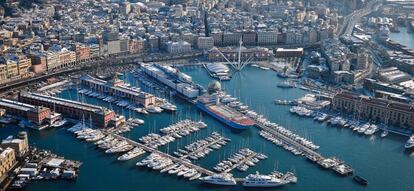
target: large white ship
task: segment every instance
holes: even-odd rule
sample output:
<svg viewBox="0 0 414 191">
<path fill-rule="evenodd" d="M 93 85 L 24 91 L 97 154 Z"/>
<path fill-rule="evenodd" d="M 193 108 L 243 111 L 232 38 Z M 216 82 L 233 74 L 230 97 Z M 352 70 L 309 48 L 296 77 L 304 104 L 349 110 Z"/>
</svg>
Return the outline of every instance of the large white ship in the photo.
<svg viewBox="0 0 414 191">
<path fill-rule="evenodd" d="M 266 175 L 262 175 L 257 172 L 256 174 L 251 174 L 246 177 L 243 182 L 243 186 L 248 187 L 276 187 L 284 185 L 288 183 L 287 181 L 277 178 L 273 176 Z"/>
<path fill-rule="evenodd" d="M 191 77 L 181 72 L 176 68 L 168 66 L 157 64 L 153 64 L 142 63 L 140 66 L 141 70 L 147 75 L 155 79 L 186 97 L 186 98 L 193 99 L 197 98 L 203 92 L 201 92 L 203 88 L 201 86 L 194 83 L 193 82 Z"/>
<path fill-rule="evenodd" d="M 236 181 L 231 174 L 214 174 L 214 175 L 203 177 L 199 179 L 202 180 L 202 181 L 210 184 L 223 185 L 236 185 L 237 183 Z"/>
</svg>

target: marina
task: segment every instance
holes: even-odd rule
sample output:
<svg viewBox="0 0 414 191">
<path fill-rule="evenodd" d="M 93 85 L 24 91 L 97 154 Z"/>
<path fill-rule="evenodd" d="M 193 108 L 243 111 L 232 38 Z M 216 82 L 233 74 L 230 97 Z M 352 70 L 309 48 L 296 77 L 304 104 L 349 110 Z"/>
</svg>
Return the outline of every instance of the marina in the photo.
<svg viewBox="0 0 414 191">
<path fill-rule="evenodd" d="M 234 95 L 238 95 L 238 100 L 246 100 L 250 108 L 259 111 L 268 117 L 271 121 L 277 121 L 281 126 L 288 127 L 297 134 L 308 135 L 320 145 L 321 152 L 337 156 L 353 165 L 361 176 L 369 180 L 370 185 L 366 188 L 377 188 L 372 174 L 378 170 L 365 170 L 369 165 L 369 161 L 360 161 L 357 156 L 368 150 L 378 156 L 384 156 L 378 151 L 386 148 L 377 148 L 376 146 L 379 141 L 385 141 L 389 146 L 396 147 L 398 142 L 394 135 L 391 134 L 387 136 L 395 138 L 381 140 L 375 139 L 375 145 L 371 145 L 371 140 L 363 139 L 350 135 L 344 131 L 339 133 L 330 128 L 313 128 L 322 125 L 311 119 L 302 118 L 303 124 L 298 124 L 292 125 L 278 116 L 283 115 L 289 118 L 298 118 L 289 114 L 289 107 L 281 106 L 271 107 L 271 110 L 263 110 L 261 105 L 272 103 L 275 93 L 271 96 L 266 96 L 265 100 L 259 99 L 253 102 L 245 98 L 246 92 L 242 90 L 241 97 L 232 89 L 237 87 L 237 84 L 231 86 L 226 84 L 226 92 L 235 92 Z M 264 150 L 268 157 L 273 159 L 284 160 L 280 164 L 281 171 L 286 171 L 294 166 L 301 185 L 284 185 L 290 189 L 300 188 L 302 184 L 312 186 L 312 182 L 304 179 L 306 177 L 318 176 L 328 180 L 332 180 L 332 184 L 327 182 L 319 183 L 321 184 L 334 186 L 335 182 L 339 182 L 347 188 L 356 190 L 360 190 L 352 180 L 342 179 L 338 179 L 330 173 L 326 172 L 323 167 L 317 169 L 315 165 L 309 165 L 309 162 L 293 155 L 277 147 L 272 147 L 269 142 L 257 136 L 249 135 L 252 133 L 258 135 L 259 131 L 255 128 L 251 128 L 235 135 L 232 130 L 208 115 L 204 115 L 203 120 L 211 128 L 223 135 L 232 139 L 232 143 L 239 142 L 240 138 L 247 139 L 251 139 L 248 147 L 253 150 L 262 151 L 263 145 L 267 145 Z M 144 170 L 138 169 L 131 173 L 127 166 L 135 166 L 136 159 L 134 158 L 116 165 L 107 164 L 111 159 L 115 160 L 119 157 L 123 155 L 122 153 L 113 158 L 112 155 L 107 155 L 103 158 L 93 156 L 96 151 L 87 148 L 76 142 L 64 135 L 56 135 L 61 139 L 71 143 L 76 150 L 85 150 L 85 152 L 91 153 L 94 161 L 83 159 L 84 156 L 80 156 L 82 161 L 86 161 L 86 168 L 105 165 L 111 172 L 119 172 L 126 173 L 135 179 L 142 179 L 148 182 L 151 180 L 146 178 L 149 172 Z M 166 127 L 176 122 L 171 123 L 166 114 L 159 114 L 165 117 L 154 115 L 143 115 L 139 113 L 132 113 L 133 118 L 145 119 L 145 123 L 138 128 L 134 129 L 122 136 L 130 136 L 138 142 L 138 138 L 148 133 L 148 128 L 151 129 L 155 121 L 157 121 L 157 126 Z M 234 177 L 245 177 L 249 174 L 255 174 L 254 171 L 258 170 L 265 174 L 271 174 L 271 172 L 263 169 L 274 169 L 274 163 L 269 160 L 264 160 L 257 164 L 257 168 L 252 168 L 247 170 L 246 174 L 242 174 L 238 171 L 234 171 Z M 191 75 L 198 82 L 207 87 L 209 82 L 208 77 L 201 75 L 206 72 L 199 68 L 181 68 L 181 71 Z M 154 179 L 166 181 L 170 184 L 176 184 L 189 187 L 190 190 L 195 190 L 199 183 L 187 183 L 179 181 L 175 178 L 168 178 L 172 176 L 152 176 Z M 212 161 L 217 162 L 217 158 L 227 150 L 227 146 L 215 152 L 210 152 L 205 158 L 197 160 L 203 166 L 208 166 L 206 161 Z M 356 138 L 363 145 L 357 145 L 351 149 L 355 154 L 347 153 L 337 149 L 337 145 L 347 144 Z M 276 97 L 278 99 L 290 99 L 302 96 L 296 94 L 298 89 L 278 90 L 274 92 L 280 91 L 285 92 Z M 252 72 L 252 77 L 263 76 L 273 79 L 277 81 L 277 77 L 275 78 L 270 77 L 270 72 L 265 72 L 247 67 L 247 71 Z M 176 104 L 185 111 L 184 116 L 186 112 L 197 113 L 201 112 L 196 108 L 190 107 L 191 104 L 180 102 Z M 86 174 L 82 173 L 74 186 L 85 185 L 86 177 L 93 175 L 84 170 Z M 72 90 L 67 90 L 58 95 L 69 99 L 67 92 L 72 92 L 72 99 L 76 97 Z M 86 98 L 84 102 L 98 104 L 101 102 L 92 98 Z M 72 150 L 72 148 L 62 148 L 56 147 L 60 144 L 54 144 L 57 146 L 48 147 L 66 152 L 67 149 Z M 161 188 L 154 184 L 148 184 L 148 188 L 156 189 Z M 172 142 L 170 145 L 170 150 L 174 150 L 175 146 L 178 142 Z M 241 77 L 235 74 L 232 80 L 225 83 L 234 83 L 233 80 Z M 114 106 L 114 110 L 118 111 L 125 110 L 125 108 Z M 40 186 L 36 183 L 27 187 L 30 189 Z M 121 182 L 126 180 L 112 176 L 110 177 Z M 260 89 L 271 89 L 270 84 L 269 87 L 260 85 Z M 312 130 L 322 134 L 321 135 L 309 134 Z M 247 83 L 246 87 L 259 86 L 259 85 Z M 39 140 L 44 139 L 48 142 L 57 140 L 41 138 L 39 136 Z M 47 130 L 47 133 L 57 133 L 57 130 Z M 235 178 L 236 182 L 242 182 L 242 178 Z M 128 189 L 122 185 L 119 185 L 120 188 Z M 385 156 L 386 160 L 391 160 L 389 157 Z M 247 112 L 246 115 L 255 116 Z M 332 147 L 331 142 L 337 144 Z M 160 149 L 165 151 L 165 146 Z M 120 165 L 126 167 L 120 169 Z M 344 138 L 348 141 L 342 142 Z M 211 188 L 208 186 L 202 186 L 206 188 Z M 186 145 L 184 142 L 179 145 Z M 144 157 L 141 155 L 135 158 Z M 393 155 L 396 159 L 399 156 Z M 192 116 L 196 118 L 198 114 Z M 164 174 L 169 173 L 164 170 Z M 296 93 L 291 95 L 292 91 Z M 270 116 L 269 113 L 275 113 Z M 147 154 L 151 153 L 145 150 Z M 42 185 L 48 183 L 39 183 Z M 134 182 L 133 185 L 139 184 Z M 98 188 L 102 186 L 97 185 Z"/>
</svg>

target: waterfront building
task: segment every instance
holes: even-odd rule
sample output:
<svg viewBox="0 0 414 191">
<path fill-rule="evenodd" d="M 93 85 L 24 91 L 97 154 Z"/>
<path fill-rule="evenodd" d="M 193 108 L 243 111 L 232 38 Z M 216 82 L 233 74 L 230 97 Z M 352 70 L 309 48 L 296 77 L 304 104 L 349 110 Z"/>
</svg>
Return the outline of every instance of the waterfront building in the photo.
<svg viewBox="0 0 414 191">
<path fill-rule="evenodd" d="M 242 34 L 243 33 L 237 32 L 225 32 L 223 35 L 223 44 L 221 45 L 226 46 L 234 46 L 239 45 L 239 41 L 241 40 Z"/>
<path fill-rule="evenodd" d="M 398 68 L 394 67 L 387 67 L 389 68 L 384 68 L 380 70 L 379 69 L 378 76 L 379 80 L 386 83 L 397 84 L 403 82 L 408 81 L 412 79 L 412 76 L 406 73 L 399 70 Z"/>
<path fill-rule="evenodd" d="M 156 51 L 159 50 L 160 46 L 160 40 L 158 36 L 152 35 L 149 38 L 148 36 L 148 41 L 149 47 L 152 51 Z"/>
<path fill-rule="evenodd" d="M 67 49 L 63 48 L 59 53 L 59 60 L 62 68 L 65 68 L 72 65 L 75 65 L 76 61 L 76 53 L 75 51 L 71 51 Z"/>
<path fill-rule="evenodd" d="M 129 51 L 129 40 L 125 39 L 121 39 L 123 40 L 119 40 L 107 41 L 107 53 L 110 55 L 118 54 L 123 53 L 125 53 Z"/>
<path fill-rule="evenodd" d="M 17 162 L 16 160 L 15 151 L 11 148 L 7 148 L 3 149 L 0 149 L 0 184 L 6 178 L 7 174 L 16 163 Z"/>
<path fill-rule="evenodd" d="M 360 95 L 353 93 L 344 91 L 337 94 L 333 97 L 331 106 L 332 110 L 344 112 L 348 114 L 353 115 L 358 118 L 364 118 L 362 119 L 372 120 L 383 123 L 408 128 L 414 129 L 414 107 L 410 104 L 398 102 L 381 98 L 377 98 L 366 96 Z"/>
<path fill-rule="evenodd" d="M 86 61 L 90 59 L 90 48 L 87 46 L 76 45 L 75 48 L 76 56 L 76 60 L 77 62 L 81 62 Z"/>
<path fill-rule="evenodd" d="M 58 69 L 62 68 L 62 66 L 60 60 L 60 54 L 59 52 L 51 51 L 47 51 L 46 54 L 46 61 L 47 65 L 46 66 L 46 70 L 49 71 L 56 69 Z"/>
<path fill-rule="evenodd" d="M 7 137 L 6 139 L 2 140 L 1 145 L 0 145 L 2 149 L 13 148 L 13 154 L 14 152 L 16 157 L 21 157 L 25 155 L 29 150 L 29 146 L 27 132 L 22 131 L 18 134 L 17 138 L 15 138 L 12 136 Z"/>
<path fill-rule="evenodd" d="M 0 108 L 1 108 L 6 110 L 8 114 L 15 115 L 25 118 L 31 122 L 36 123 L 34 124 L 39 125 L 45 122 L 50 117 L 51 113 L 50 109 L 45 107 L 39 106 L 35 106 L 28 104 L 23 103 L 12 100 L 4 99 L 0 99 Z"/>
<path fill-rule="evenodd" d="M 32 63 L 32 71 L 35 73 L 41 73 L 45 71 L 46 70 L 47 62 L 47 58 L 45 54 L 39 51 L 38 51 L 34 53 L 30 55 L 30 56 Z"/>
<path fill-rule="evenodd" d="M 144 52 L 145 40 L 141 39 L 132 39 L 131 41 L 130 39 L 129 46 L 129 52 L 132 54 L 140 54 Z"/>
<path fill-rule="evenodd" d="M 190 43 L 186 42 L 187 41 L 183 41 L 175 42 L 169 41 L 167 44 L 167 49 L 168 53 L 174 54 L 178 54 L 187 53 L 191 52 L 192 49 Z"/>
<path fill-rule="evenodd" d="M 109 81 L 102 80 L 91 76 L 85 76 L 80 79 L 81 84 L 97 92 L 107 94 L 111 96 L 123 99 L 127 99 L 137 104 L 141 105 L 145 107 L 155 104 L 155 96 L 151 94 L 144 92 L 139 89 L 130 87 L 124 85 L 123 81 L 116 79 Z"/>
<path fill-rule="evenodd" d="M 257 33 L 254 31 L 243 31 L 242 36 L 242 40 L 244 45 L 253 46 L 255 46 L 257 41 Z"/>
<path fill-rule="evenodd" d="M 91 44 L 93 45 L 89 45 L 90 57 L 91 59 L 99 57 L 100 55 L 101 49 L 100 51 L 100 46 L 96 44 Z"/>
<path fill-rule="evenodd" d="M 356 68 L 360 70 L 364 70 L 371 64 L 370 61 L 370 56 L 366 50 L 364 48 L 362 51 L 358 52 L 357 57 L 357 64 Z"/>
<path fill-rule="evenodd" d="M 302 48 L 287 49 L 283 48 L 277 48 L 276 51 L 276 57 L 301 57 L 303 55 L 304 51 L 304 49 Z"/>
<path fill-rule="evenodd" d="M 198 35 L 188 32 L 181 34 L 181 40 L 185 41 L 186 42 L 191 43 L 189 44 L 193 47 L 196 47 L 197 46 L 198 38 L 199 38 Z"/>
<path fill-rule="evenodd" d="M 214 46 L 222 46 L 223 44 L 223 32 L 219 31 L 214 31 L 210 34 L 211 38 L 212 36 L 214 40 Z"/>
<path fill-rule="evenodd" d="M 21 92 L 19 95 L 19 101 L 30 104 L 52 108 L 57 112 L 62 114 L 68 117 L 76 119 L 85 119 L 97 127 L 100 128 L 109 126 L 111 121 L 115 118 L 115 112 L 104 107 L 97 106 L 76 101 L 59 98 L 51 96 L 44 95 L 36 93 L 26 92 Z"/>
<path fill-rule="evenodd" d="M 273 54 L 269 49 L 265 48 L 258 47 L 252 48 L 248 48 L 242 47 L 241 52 L 241 60 L 246 60 L 250 58 L 251 58 L 256 61 L 262 61 L 269 60 L 273 55 Z M 215 49 L 211 49 L 208 53 L 208 57 L 209 61 L 217 62 L 223 62 L 227 60 L 221 55 L 221 53 L 225 55 L 229 60 L 230 61 L 238 61 L 238 55 L 239 49 L 237 48 L 225 47 L 227 48 L 220 48 L 219 50 Z"/>
<path fill-rule="evenodd" d="M 279 32 L 277 31 L 258 31 L 257 34 L 257 44 L 260 45 L 273 45 L 277 44 L 277 37 Z"/>
<path fill-rule="evenodd" d="M 29 70 L 31 67 L 31 59 L 21 54 L 13 54 L 7 53 L 0 57 L 0 83 L 4 83 L 9 81 L 11 80 L 15 80 L 25 78 L 30 76 L 31 74 Z"/>
<path fill-rule="evenodd" d="M 198 49 L 205 50 L 209 50 L 214 47 L 214 38 L 212 37 L 198 37 L 197 41 L 197 45 Z"/>
<path fill-rule="evenodd" d="M 11 148 L 13 149 L 16 156 L 17 157 L 21 157 L 25 155 L 29 150 L 29 148 L 27 132 L 22 131 L 18 134 L 17 138 L 15 138 L 12 136 L 7 137 L 6 139 L 2 140 L 1 145 L 0 145 L 2 149 Z"/>
</svg>

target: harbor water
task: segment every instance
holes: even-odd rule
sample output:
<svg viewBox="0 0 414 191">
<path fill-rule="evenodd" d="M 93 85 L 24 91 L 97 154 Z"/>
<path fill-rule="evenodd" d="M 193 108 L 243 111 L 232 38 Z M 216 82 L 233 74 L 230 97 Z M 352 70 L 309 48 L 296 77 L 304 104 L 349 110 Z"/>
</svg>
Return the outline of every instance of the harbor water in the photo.
<svg viewBox="0 0 414 191">
<path fill-rule="evenodd" d="M 106 106 L 127 117 L 137 117 L 145 120 L 145 124 L 135 128 L 124 136 L 134 140 L 150 132 L 160 132 L 157 130 L 181 119 L 203 120 L 209 127 L 160 148 L 163 151 L 171 153 L 178 147 L 182 147 L 194 141 L 208 136 L 211 132 L 216 131 L 233 140 L 221 148 L 212 152 L 204 158 L 193 162 L 206 168 L 211 169 L 216 164 L 241 148 L 246 147 L 269 156 L 269 158 L 260 162 L 246 172 L 233 171 L 235 177 L 243 177 L 256 171 L 266 174 L 275 169 L 283 172 L 294 171 L 298 177 L 298 183 L 286 185 L 280 188 L 258 189 L 259 190 L 320 191 L 343 190 L 386 191 L 390 190 L 401 191 L 407 191 L 414 190 L 414 159 L 410 153 L 404 152 L 404 144 L 407 138 L 391 134 L 384 138 L 377 136 L 369 137 L 358 134 L 349 129 L 333 127 L 318 123 L 310 118 L 303 118 L 290 114 L 288 106 L 277 105 L 273 104 L 273 99 L 292 100 L 308 93 L 299 89 L 278 88 L 277 83 L 283 81 L 272 71 L 267 71 L 252 67 L 246 67 L 242 72 L 234 73 L 230 81 L 222 82 L 222 87 L 229 93 L 237 97 L 256 111 L 266 116 L 270 121 L 278 123 L 311 140 L 321 147 L 319 151 L 325 156 L 336 156 L 352 166 L 357 174 L 367 179 L 370 184 L 366 187 L 360 186 L 353 181 L 351 177 L 341 177 L 310 162 L 304 157 L 297 156 L 267 141 L 258 135 L 258 130 L 254 127 L 246 130 L 238 131 L 227 127 L 213 118 L 201 112 L 194 106 L 179 98 L 173 98 L 171 101 L 178 106 L 178 111 L 174 113 L 165 112 L 158 114 L 142 115 L 93 98 L 79 98 L 86 102 Z M 98 190 L 102 191 L 119 190 L 170 190 L 174 191 L 217 190 L 250 190 L 239 185 L 232 187 L 207 185 L 197 181 L 192 181 L 172 175 L 135 166 L 136 162 L 145 156 L 139 157 L 126 162 L 117 160 L 118 155 L 109 155 L 97 149 L 95 145 L 78 140 L 69 132 L 61 128 L 41 131 L 29 130 L 29 139 L 31 144 L 44 149 L 48 149 L 67 158 L 82 161 L 79 177 L 74 181 L 40 181 L 30 183 L 26 190 L 31 191 L 56 190 L 63 191 L 86 190 Z M 194 81 L 206 87 L 212 79 L 203 67 L 197 66 L 180 67 L 181 71 L 192 76 Z M 0 138 L 4 138 L 21 130 L 17 125 L 0 128 Z M 71 99 L 79 99 L 74 89 L 62 92 L 59 96 Z M 128 83 L 135 85 L 132 75 L 126 74 Z"/>
<path fill-rule="evenodd" d="M 406 27 L 400 27 L 400 32 L 398 33 L 390 33 L 389 37 L 393 40 L 406 46 L 409 48 L 414 49 L 414 33 L 409 33 L 408 30 L 410 30 Z"/>
</svg>

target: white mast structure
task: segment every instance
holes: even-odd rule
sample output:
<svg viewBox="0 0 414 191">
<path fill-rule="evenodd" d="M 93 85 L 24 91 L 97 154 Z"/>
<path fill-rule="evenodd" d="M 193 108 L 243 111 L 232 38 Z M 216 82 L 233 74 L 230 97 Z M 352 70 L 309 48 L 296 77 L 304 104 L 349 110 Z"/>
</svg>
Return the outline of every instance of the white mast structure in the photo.
<svg viewBox="0 0 414 191">
<path fill-rule="evenodd" d="M 247 60 L 243 61 L 241 59 L 242 43 L 243 45 L 242 38 L 240 38 L 239 42 L 238 57 L 237 62 L 232 62 L 216 47 L 213 48 L 213 49 L 218 51 L 223 58 L 235 69 L 238 71 L 240 71 L 253 60 L 254 55 L 252 54 Z"/>
</svg>

